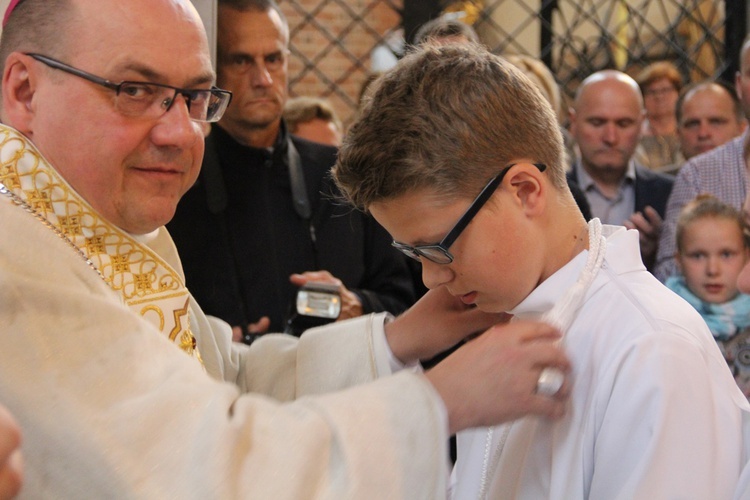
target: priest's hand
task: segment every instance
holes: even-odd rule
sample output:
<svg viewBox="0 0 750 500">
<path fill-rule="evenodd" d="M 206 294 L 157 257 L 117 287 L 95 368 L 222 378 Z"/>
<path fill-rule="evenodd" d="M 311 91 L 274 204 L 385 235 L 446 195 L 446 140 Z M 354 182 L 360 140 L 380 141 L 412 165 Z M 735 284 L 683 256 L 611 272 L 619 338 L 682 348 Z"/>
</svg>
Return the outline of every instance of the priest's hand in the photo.
<svg viewBox="0 0 750 500">
<path fill-rule="evenodd" d="M 20 446 L 20 430 L 8 411 L 4 407 L 0 406 L 0 500 L 13 498 L 19 491 L 21 487 L 23 473 Z"/>
<path fill-rule="evenodd" d="M 473 306 L 466 305 L 447 291 L 446 287 L 439 287 L 429 291 L 416 303 L 392 322 L 385 325 L 386 338 L 395 357 L 405 364 L 409 364 L 419 360 L 428 359 L 451 348 L 460 342 L 498 323 L 505 323 L 510 319 L 510 315 L 503 313 L 485 313 Z"/>
<path fill-rule="evenodd" d="M 537 393 L 537 386 L 542 370 L 547 367 L 554 367 L 566 374 L 570 368 L 567 358 L 557 343 L 561 337 L 559 332 L 551 326 L 538 322 L 517 321 L 506 325 L 496 326 L 468 342 L 425 374 L 443 399 L 447 409 L 451 434 L 467 428 L 482 426 L 492 426 L 531 414 L 557 418 L 563 415 L 571 383 L 566 380 L 559 391 L 553 396 L 547 396 Z"/>
</svg>

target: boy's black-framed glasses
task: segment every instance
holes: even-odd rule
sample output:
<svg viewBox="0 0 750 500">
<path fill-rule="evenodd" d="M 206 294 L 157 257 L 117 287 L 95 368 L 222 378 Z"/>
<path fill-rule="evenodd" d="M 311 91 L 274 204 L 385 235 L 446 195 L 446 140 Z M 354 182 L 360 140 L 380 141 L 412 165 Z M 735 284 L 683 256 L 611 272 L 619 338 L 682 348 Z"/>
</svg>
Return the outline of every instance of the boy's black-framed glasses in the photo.
<svg viewBox="0 0 750 500">
<path fill-rule="evenodd" d="M 488 182 L 454 226 L 438 244 L 411 246 L 393 240 L 392 245 L 411 258 L 419 261 L 423 258 L 435 263 L 444 265 L 452 263 L 454 258 L 449 249 L 478 212 L 490 198 L 510 169 L 519 163 L 515 163 L 506 166 Z M 545 171 L 547 165 L 540 163 L 531 163 L 541 172 Z"/>
<path fill-rule="evenodd" d="M 99 85 L 115 92 L 115 108 L 125 116 L 155 118 L 159 118 L 171 108 L 179 95 L 183 95 L 191 120 L 205 122 L 216 122 L 222 117 L 232 98 L 232 92 L 213 87 L 209 89 L 186 89 L 158 83 L 131 81 L 123 81 L 118 84 L 79 69 L 52 58 L 36 53 L 27 53 L 26 55 L 52 68 L 60 70 Z"/>
</svg>

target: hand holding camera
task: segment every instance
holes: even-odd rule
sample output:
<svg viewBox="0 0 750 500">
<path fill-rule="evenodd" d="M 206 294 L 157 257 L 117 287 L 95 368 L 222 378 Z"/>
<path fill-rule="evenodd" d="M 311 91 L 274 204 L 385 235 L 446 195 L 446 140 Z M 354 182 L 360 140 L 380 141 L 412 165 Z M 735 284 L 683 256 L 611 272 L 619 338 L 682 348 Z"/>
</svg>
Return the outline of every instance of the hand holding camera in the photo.
<svg viewBox="0 0 750 500">
<path fill-rule="evenodd" d="M 290 281 L 300 287 L 290 308 L 290 313 L 286 323 L 285 333 L 299 335 L 306 329 L 336 321 L 356 317 L 362 315 L 363 309 L 359 298 L 345 287 L 341 281 L 333 276 L 327 271 L 313 271 L 300 274 L 295 274 L 290 277 Z"/>
<path fill-rule="evenodd" d="M 363 313 L 363 309 L 361 301 L 357 295 L 349 290 L 342 282 L 341 280 L 335 277 L 330 272 L 323 270 L 318 271 L 310 271 L 299 274 L 294 274 L 290 276 L 290 281 L 294 284 L 301 287 L 310 282 L 325 283 L 335 285 L 341 298 L 341 312 L 337 320 L 343 320 L 361 316 Z"/>
</svg>

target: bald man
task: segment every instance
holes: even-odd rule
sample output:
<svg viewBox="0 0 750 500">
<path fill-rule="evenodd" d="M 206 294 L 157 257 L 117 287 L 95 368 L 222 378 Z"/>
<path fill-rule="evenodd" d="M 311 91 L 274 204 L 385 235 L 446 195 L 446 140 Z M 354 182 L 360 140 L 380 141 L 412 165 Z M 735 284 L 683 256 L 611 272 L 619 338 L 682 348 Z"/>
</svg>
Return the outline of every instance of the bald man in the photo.
<svg viewBox="0 0 750 500">
<path fill-rule="evenodd" d="M 742 134 L 748 124 L 744 116 L 741 103 L 734 90 L 728 86 L 712 81 L 698 83 L 687 88 L 677 101 L 676 112 L 678 123 L 678 130 L 683 156 L 687 160 L 721 145 Z"/>
<path fill-rule="evenodd" d="M 604 70 L 592 74 L 581 83 L 569 113 L 571 134 L 578 145 L 579 155 L 568 175 L 571 182 L 577 183 L 584 192 L 591 208 L 591 213 L 605 224 L 622 225 L 639 231 L 641 254 L 644 263 L 650 270 L 655 258 L 661 223 L 673 182 L 672 177 L 652 172 L 638 163 L 633 157 L 640 138 L 642 125 L 645 115 L 642 96 L 638 84 L 626 74 L 615 70 Z"/>
</svg>

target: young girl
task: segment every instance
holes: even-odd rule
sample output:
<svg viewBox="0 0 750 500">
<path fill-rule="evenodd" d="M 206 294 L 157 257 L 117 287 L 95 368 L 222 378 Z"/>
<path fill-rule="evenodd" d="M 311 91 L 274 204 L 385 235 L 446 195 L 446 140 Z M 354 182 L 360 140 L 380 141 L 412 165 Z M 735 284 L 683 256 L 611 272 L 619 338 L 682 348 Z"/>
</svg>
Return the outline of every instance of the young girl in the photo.
<svg viewBox="0 0 750 500">
<path fill-rule="evenodd" d="M 736 381 L 746 396 L 750 396 L 750 325 L 750 296 L 739 292 L 736 278 L 749 258 L 748 242 L 743 230 L 743 217 L 739 211 L 710 195 L 700 195 L 683 209 L 678 219 L 676 231 L 677 254 L 675 259 L 682 274 L 670 277 L 665 284 L 694 306 L 705 320 L 735 376 Z"/>
</svg>

